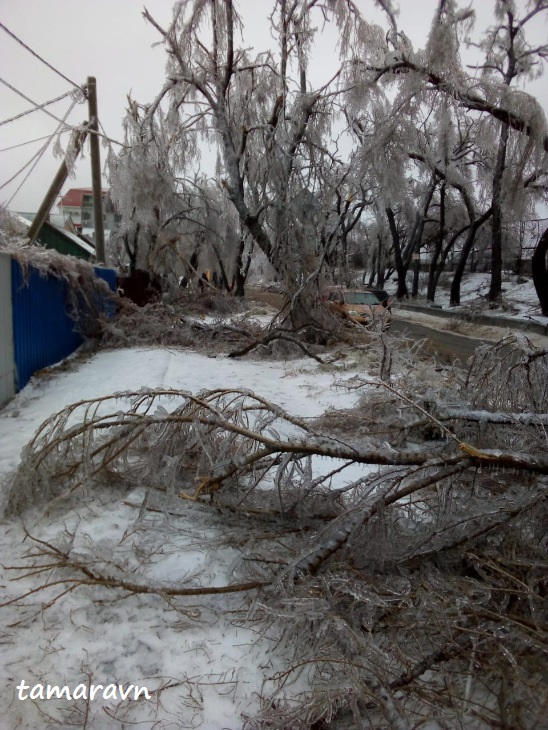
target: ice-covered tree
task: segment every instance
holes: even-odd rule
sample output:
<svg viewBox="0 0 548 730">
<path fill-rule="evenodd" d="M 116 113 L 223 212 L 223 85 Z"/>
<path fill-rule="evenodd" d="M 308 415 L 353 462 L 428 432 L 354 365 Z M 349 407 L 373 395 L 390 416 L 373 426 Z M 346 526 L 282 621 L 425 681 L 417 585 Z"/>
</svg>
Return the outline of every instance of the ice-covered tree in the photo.
<svg viewBox="0 0 548 730">
<path fill-rule="evenodd" d="M 397 27 L 394 13 L 389 13 L 390 23 L 385 56 L 376 63 L 357 54 L 347 66 L 347 106 L 358 121 L 363 141 L 363 165 L 376 171 L 392 241 L 392 257 L 398 273 L 398 297 L 407 295 L 406 277 L 410 254 L 417 253 L 425 240 L 423 222 L 438 208 L 438 238 L 434 251 L 438 251 L 438 273 L 453 246 L 462 249 L 451 298 L 458 303 L 460 279 L 478 229 L 492 217 L 492 281 L 490 297 L 494 302 L 499 296 L 504 226 L 530 215 L 541 180 L 545 179 L 548 144 L 544 114 L 535 99 L 514 87 L 519 80 L 541 72 L 546 53 L 546 46 L 533 47 L 526 42 L 525 31 L 530 23 L 543 17 L 548 7 L 547 2 L 530 2 L 527 10 L 519 19 L 513 2 L 495 2 L 497 21 L 479 45 L 487 60 L 473 69 L 463 67 L 461 56 L 463 44 L 472 29 L 474 15 L 470 8 L 461 9 L 454 0 L 440 0 L 425 49 L 416 51 Z M 448 201 L 448 193 L 461 196 L 462 224 L 451 229 L 439 219 Z M 431 178 L 431 198 L 427 186 L 417 197 L 417 185 L 424 173 L 408 166 L 404 159 L 405 149 L 438 179 Z M 436 274 L 431 270 L 429 296 L 433 295 Z M 404 209 L 414 209 L 411 221 L 405 218 Z"/>
<path fill-rule="evenodd" d="M 334 68 L 332 77 L 316 88 L 309 76 L 309 67 L 320 25 L 329 20 L 338 23 L 342 50 L 375 55 L 385 44 L 382 31 L 365 23 L 351 0 L 329 3 L 278 0 L 267 10 L 277 48 L 253 51 L 236 46 L 241 22 L 232 0 L 216 0 L 211 2 L 183 2 L 178 4 L 171 26 L 164 28 L 146 11 L 145 16 L 161 33 L 168 55 L 167 81 L 150 113 L 164 102 L 169 104 L 168 120 L 182 136 L 191 128 L 220 149 L 218 177 L 238 215 L 242 233 L 250 238 L 270 262 L 288 294 L 293 295 L 305 284 L 321 262 L 326 247 L 318 246 L 323 231 L 327 246 L 335 249 L 334 238 L 344 243 L 358 209 L 346 205 L 349 193 L 339 188 L 345 172 L 335 159 L 339 155 L 333 127 L 339 112 L 337 102 L 341 95 L 340 69 Z M 319 214 L 315 198 L 333 209 L 333 219 L 327 229 Z"/>
<path fill-rule="evenodd" d="M 543 112 L 533 98 L 514 87 L 521 77 L 535 73 L 545 55 L 545 47 L 530 47 L 523 36 L 526 26 L 545 12 L 548 4 L 537 0 L 519 21 L 512 3 L 496 0 L 497 22 L 480 45 L 486 59 L 476 69 L 464 68 L 461 57 L 463 45 L 473 26 L 473 11 L 460 8 L 455 0 L 440 0 L 425 49 L 416 50 L 398 26 L 393 4 L 382 1 L 389 32 L 367 23 L 351 0 L 324 3 L 317 0 L 276 0 L 267 9 L 274 48 L 249 48 L 239 34 L 245 30 L 234 0 L 187 0 L 177 3 L 171 24 L 164 26 L 145 10 L 145 17 L 158 30 L 168 54 L 166 82 L 151 105 L 139 108 L 139 119 L 129 120 L 129 148 L 118 157 L 118 178 L 130 179 L 138 199 L 138 179 L 150 193 L 144 221 L 129 198 L 130 186 L 126 186 L 119 201 L 125 212 L 126 249 L 131 260 L 144 237 L 146 249 L 157 250 L 156 240 L 173 241 L 183 226 L 177 196 L 199 167 L 199 145 L 205 141 L 218 153 L 217 167 L 198 216 L 194 214 L 197 197 L 189 190 L 191 214 L 183 235 L 188 243 L 194 234 L 233 277 L 241 294 L 242 250 L 262 252 L 289 296 L 307 306 L 322 272 L 343 282 L 349 252 L 360 245 L 368 261 L 384 262 L 379 282 L 392 267 L 398 274 L 398 296 L 408 296 L 408 272 L 422 251 L 430 257 L 428 297 L 433 300 L 439 275 L 450 255 L 458 259 L 451 300 L 458 303 L 461 277 L 479 232 L 491 226 L 493 273 L 491 298 L 496 301 L 505 229 L 529 214 L 545 179 L 545 158 L 548 142 Z M 320 83 L 311 71 L 324 28 L 331 23 L 338 29 L 340 63 Z M 227 200 L 234 217 L 226 236 L 221 225 L 211 237 L 206 230 Z M 165 217 L 149 204 L 159 190 Z M 419 267 L 415 262 L 412 295 L 417 293 Z"/>
<path fill-rule="evenodd" d="M 179 274 L 177 243 L 176 221 L 183 204 L 178 193 L 170 139 L 166 131 L 166 120 L 160 109 L 154 116 L 148 114 L 148 109 L 129 98 L 129 105 L 124 121 L 126 146 L 116 155 L 111 151 L 107 160 L 113 203 L 121 215 L 121 224 L 112 243 L 112 255 L 119 263 L 124 264 L 130 276 L 137 270 L 142 270 L 160 277 Z"/>
<path fill-rule="evenodd" d="M 537 0 L 530 4 L 530 10 L 520 17 L 514 0 L 497 0 L 495 4 L 496 25 L 489 31 L 482 45 L 487 59 L 481 67 L 484 82 L 488 83 L 489 94 L 502 106 L 512 110 L 528 120 L 532 132 L 528 140 L 513 132 L 507 120 L 501 120 L 492 185 L 492 205 L 493 211 L 492 234 L 491 281 L 489 296 L 490 302 L 496 303 L 500 297 L 502 285 L 503 228 L 505 208 L 510 208 L 516 199 L 523 204 L 520 194 L 524 187 L 523 174 L 532 157 L 533 165 L 541 165 L 543 134 L 546 124 L 543 114 L 535 100 L 513 87 L 516 79 L 531 78 L 542 72 L 542 59 L 548 55 L 548 44 L 536 48 L 526 41 L 525 28 L 533 22 L 538 22 L 548 9 L 548 3 Z"/>
<path fill-rule="evenodd" d="M 180 133 L 175 135 L 163 110 L 157 106 L 152 114 L 149 108 L 130 99 L 125 121 L 126 145 L 117 155 L 111 151 L 108 160 L 112 198 L 122 217 L 121 224 L 111 244 L 111 255 L 131 277 L 138 269 L 152 276 L 166 289 L 177 290 L 179 281 L 198 280 L 204 270 L 219 272 L 219 285 L 227 290 L 231 288 L 240 248 L 239 223 L 228 203 L 226 193 L 203 175 L 185 173 L 198 153 L 190 135 L 182 139 Z"/>
</svg>

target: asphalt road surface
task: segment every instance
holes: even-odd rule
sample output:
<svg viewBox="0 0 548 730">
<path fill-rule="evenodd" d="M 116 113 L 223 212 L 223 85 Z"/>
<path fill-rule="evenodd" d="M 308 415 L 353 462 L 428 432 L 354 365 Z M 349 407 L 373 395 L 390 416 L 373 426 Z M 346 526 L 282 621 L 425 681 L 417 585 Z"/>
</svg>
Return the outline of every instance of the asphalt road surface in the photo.
<svg viewBox="0 0 548 730">
<path fill-rule="evenodd" d="M 393 319 L 390 331 L 393 334 L 398 334 L 406 336 L 413 341 L 424 340 L 424 348 L 430 352 L 437 354 L 442 358 L 450 362 L 460 360 L 463 364 L 472 356 L 477 347 L 488 342 L 487 340 L 460 335 L 447 330 L 440 330 L 418 323 L 403 319 L 404 314 L 395 309 L 393 313 Z M 250 293 L 256 299 L 279 308 L 284 300 L 280 294 L 251 288 Z"/>
<path fill-rule="evenodd" d="M 451 361 L 458 359 L 464 364 L 473 354 L 476 348 L 489 341 L 461 335 L 445 330 L 439 330 L 420 324 L 398 318 L 398 313 L 394 312 L 392 324 L 390 331 L 393 334 L 401 334 L 413 340 L 425 340 L 425 349 Z"/>
</svg>

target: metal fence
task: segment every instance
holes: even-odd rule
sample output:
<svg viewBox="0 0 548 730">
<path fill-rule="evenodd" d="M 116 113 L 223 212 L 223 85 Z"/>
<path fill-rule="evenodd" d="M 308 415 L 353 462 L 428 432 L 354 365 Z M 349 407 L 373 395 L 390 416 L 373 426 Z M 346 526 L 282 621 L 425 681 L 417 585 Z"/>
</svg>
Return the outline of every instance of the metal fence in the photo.
<svg viewBox="0 0 548 730">
<path fill-rule="evenodd" d="M 11 257 L 5 253 L 0 253 L 0 404 L 4 403 L 15 394 L 15 366 L 13 348 L 13 336 L 11 290 Z"/>
<path fill-rule="evenodd" d="M 4 402 L 25 386 L 36 371 L 56 363 L 74 352 L 84 342 L 78 327 L 78 323 L 68 312 L 68 283 L 54 276 L 44 276 L 31 267 L 24 273 L 16 260 L 12 259 L 8 268 L 3 257 L 0 271 L 1 323 L 0 341 L 2 350 L 0 360 L 2 364 L 0 402 Z M 96 276 L 107 282 L 112 291 L 116 289 L 116 273 L 112 270 L 95 267 Z M 103 308 L 109 307 L 108 303 L 103 303 Z"/>
</svg>

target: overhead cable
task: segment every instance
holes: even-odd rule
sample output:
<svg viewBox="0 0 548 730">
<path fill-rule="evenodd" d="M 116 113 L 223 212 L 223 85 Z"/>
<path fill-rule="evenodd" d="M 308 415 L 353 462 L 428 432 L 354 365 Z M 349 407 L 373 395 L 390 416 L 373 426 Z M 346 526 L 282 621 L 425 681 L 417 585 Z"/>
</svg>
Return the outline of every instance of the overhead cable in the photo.
<svg viewBox="0 0 548 730">
<path fill-rule="evenodd" d="M 25 177 L 11 197 L 8 203 L 8 206 L 19 191 L 30 175 L 49 146 L 52 140 L 61 130 L 65 124 L 65 120 L 69 115 L 77 102 L 74 98 L 68 109 L 63 120 L 59 120 L 59 124 L 55 131 L 48 137 L 47 141 L 20 170 L 7 181 L 0 186 L 0 190 L 4 188 L 24 171 L 28 167 L 32 164 L 32 166 Z"/>
<path fill-rule="evenodd" d="M 109 142 L 123 147 L 127 147 L 129 145 L 126 145 L 126 144 L 113 139 L 108 136 L 100 120 L 98 120 L 99 125 L 102 131 L 102 133 L 101 133 L 97 131 L 96 133 L 104 139 Z"/>
<path fill-rule="evenodd" d="M 0 190 L 1 190 L 14 180 L 30 165 L 38 158 L 39 159 L 49 144 L 49 140 L 52 135 L 48 136 L 48 142 L 37 152 L 10 178 L 1 185 L 0 186 Z"/>
<path fill-rule="evenodd" d="M 0 121 L 0 126 L 2 126 L 41 109 L 49 105 L 57 102 L 71 95 L 74 92 L 70 91 L 62 95 L 38 105 L 31 109 L 25 111 L 17 115 L 7 119 Z"/>
<path fill-rule="evenodd" d="M 11 31 L 2 23 L 0 23 L 0 27 L 23 47 L 44 64 L 61 77 L 73 86 L 78 88 L 82 91 L 84 91 L 81 85 L 76 83 L 72 81 L 65 75 L 56 68 L 49 63 L 33 50 L 28 46 Z"/>
<path fill-rule="evenodd" d="M 56 121 L 61 123 L 62 120 L 44 108 L 45 104 L 38 104 L 0 77 L 0 82 L 9 88 L 28 102 L 34 105 L 35 108 L 41 110 Z M 100 137 L 102 137 L 112 143 L 120 146 L 127 147 L 127 145 L 117 140 L 111 138 L 107 135 L 102 133 L 97 130 L 88 130 L 88 134 L 95 134 Z M 71 129 L 75 129 L 75 127 L 70 125 L 65 125 Z M 81 101 L 77 97 L 75 101 Z M 77 87 L 78 91 L 81 87 Z M 13 148 L 5 148 L 9 150 Z M 76 90 L 69 93 L 74 93 Z M 51 101 L 46 103 L 52 103 Z"/>
<path fill-rule="evenodd" d="M 8 151 L 24 146 L 48 139 L 52 135 L 48 134 L 34 139 L 19 143 L 0 149 L 0 153 Z M 73 130 L 70 126 L 68 126 L 59 132 L 59 135 Z"/>
<path fill-rule="evenodd" d="M 38 104 L 6 81 L 0 77 L 0 82 L 9 88 L 28 102 L 34 105 L 34 107 L 38 108 L 56 121 L 58 122 L 62 121 L 56 116 L 43 107 L 42 105 Z M 77 87 L 78 89 L 81 87 Z"/>
</svg>

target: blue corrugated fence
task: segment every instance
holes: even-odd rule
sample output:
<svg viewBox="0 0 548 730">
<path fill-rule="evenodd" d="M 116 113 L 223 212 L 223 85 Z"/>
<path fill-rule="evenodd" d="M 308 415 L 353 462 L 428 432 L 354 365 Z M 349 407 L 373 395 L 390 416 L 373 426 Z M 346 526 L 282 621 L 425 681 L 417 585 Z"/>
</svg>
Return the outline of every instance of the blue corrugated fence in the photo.
<svg viewBox="0 0 548 730">
<path fill-rule="evenodd" d="M 69 316 L 67 308 L 68 296 L 67 282 L 54 276 L 42 276 L 31 266 L 25 276 L 18 262 L 12 259 L 11 281 L 12 291 L 13 334 L 14 357 L 16 369 L 16 387 L 18 391 L 26 385 L 34 372 L 57 362 L 74 352 L 84 340 L 77 330 L 77 323 Z M 112 270 L 95 267 L 96 275 L 107 282 L 112 291 L 116 289 L 116 273 Z M 107 308 L 109 304 L 105 302 L 103 306 Z"/>
</svg>

